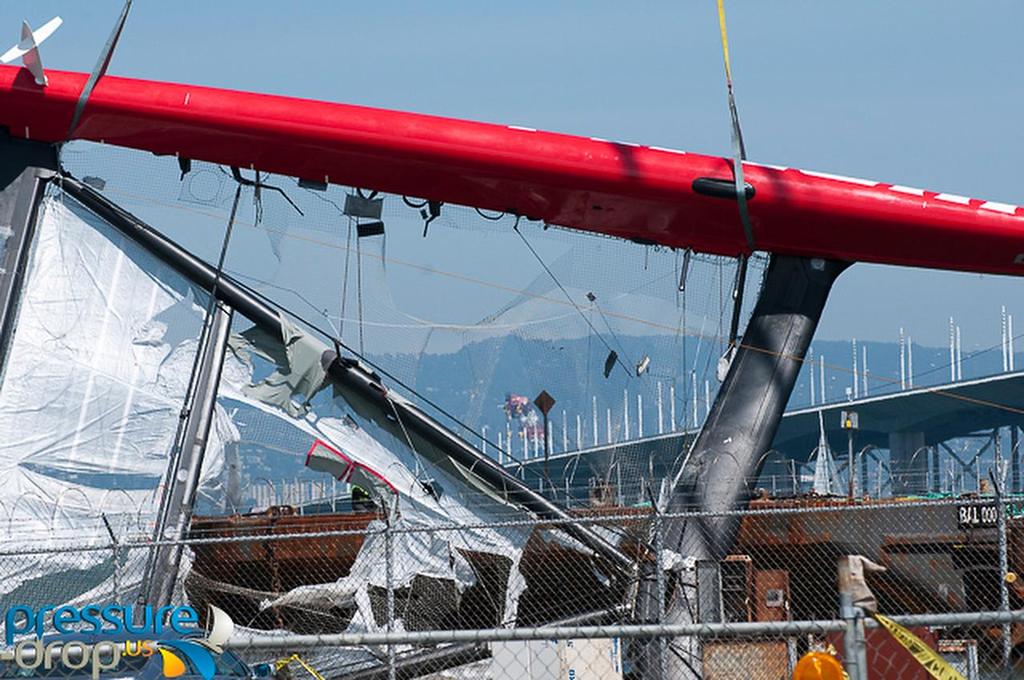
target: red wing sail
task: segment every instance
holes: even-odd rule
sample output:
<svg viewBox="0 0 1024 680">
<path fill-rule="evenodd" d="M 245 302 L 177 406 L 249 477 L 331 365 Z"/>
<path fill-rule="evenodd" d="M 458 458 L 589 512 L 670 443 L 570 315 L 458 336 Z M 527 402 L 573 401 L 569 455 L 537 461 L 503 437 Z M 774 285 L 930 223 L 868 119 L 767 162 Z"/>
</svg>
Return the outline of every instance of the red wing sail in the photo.
<svg viewBox="0 0 1024 680">
<path fill-rule="evenodd" d="M 514 213 L 558 225 L 673 247 L 687 247 L 714 254 L 735 255 L 748 249 L 731 192 L 731 160 L 672 150 L 410 113 L 194 86 L 105 76 L 96 86 L 73 137 L 182 157 Z M 826 174 L 745 163 L 745 177 L 754 190 L 750 209 L 757 249 L 786 254 L 1014 275 L 1024 272 L 1024 215 L 1017 206 Z M 26 70 L 0 66 L 0 123 L 14 136 L 49 142 L 64 141 L 86 74 L 49 71 L 50 86 L 38 87 Z"/>
</svg>

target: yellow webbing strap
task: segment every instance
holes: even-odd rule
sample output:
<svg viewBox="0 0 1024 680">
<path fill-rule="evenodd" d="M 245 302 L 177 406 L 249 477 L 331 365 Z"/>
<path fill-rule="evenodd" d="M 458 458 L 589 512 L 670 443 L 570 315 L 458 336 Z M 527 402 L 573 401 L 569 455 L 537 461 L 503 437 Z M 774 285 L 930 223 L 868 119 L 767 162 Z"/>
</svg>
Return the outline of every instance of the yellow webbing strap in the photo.
<svg viewBox="0 0 1024 680">
<path fill-rule="evenodd" d="M 724 0 L 717 0 L 719 20 L 725 68 L 727 80 L 731 87 L 732 80 L 728 46 L 728 42 L 724 4 Z"/>
</svg>

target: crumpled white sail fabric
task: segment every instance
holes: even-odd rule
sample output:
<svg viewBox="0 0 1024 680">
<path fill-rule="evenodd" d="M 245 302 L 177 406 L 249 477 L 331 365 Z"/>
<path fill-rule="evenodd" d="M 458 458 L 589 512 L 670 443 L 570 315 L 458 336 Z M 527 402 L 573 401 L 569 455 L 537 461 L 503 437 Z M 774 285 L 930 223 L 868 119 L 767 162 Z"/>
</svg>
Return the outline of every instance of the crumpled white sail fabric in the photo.
<svg viewBox="0 0 1024 680">
<path fill-rule="evenodd" d="M 410 585 L 416 575 L 453 580 L 461 590 L 476 582 L 475 574 L 459 549 L 489 552 L 508 557 L 512 562 L 504 609 L 504 620 L 513 621 L 525 582 L 517 566 L 530 531 L 522 527 L 493 528 L 480 526 L 498 521 L 497 508 L 478 502 L 468 506 L 453 489 L 435 498 L 397 453 L 384 446 L 350 419 L 317 415 L 315 409 L 301 416 L 298 406 L 320 388 L 317 380 L 310 381 L 311 367 L 328 346 L 302 333 L 282 318 L 283 338 L 274 340 L 282 345 L 281 351 L 268 350 L 267 337 L 260 338 L 258 347 L 236 334 L 230 343 L 234 351 L 226 358 L 219 395 L 249 404 L 307 433 L 311 440 L 321 440 L 353 462 L 345 471 L 351 480 L 367 488 L 374 488 L 384 504 L 398 503 L 393 526 L 392 585 L 397 588 Z M 302 585 L 267 605 L 325 608 L 356 605 L 357 612 L 348 628 L 353 631 L 370 631 L 380 629 L 371 612 L 368 587 L 386 587 L 385 544 L 381 521 L 368 526 L 368 534 L 348 576 L 333 583 Z M 282 362 L 268 381 L 254 381 L 249 353 Z M 285 342 L 290 347 L 302 345 L 301 351 L 284 351 Z M 336 397 L 334 404 L 344 410 L 344 401 Z M 417 465 L 430 467 L 429 462 L 420 460 Z"/>
<path fill-rule="evenodd" d="M 153 517 L 189 379 L 203 315 L 202 296 L 188 281 L 71 199 L 56 194 L 44 199 L 0 391 L 0 470 L 6 483 L 0 489 L 0 506 L 13 532 L 6 547 L 40 547 L 40 542 L 74 538 L 75 545 L 105 544 L 110 540 L 98 516 L 103 512 L 116 530 L 131 526 L 141 530 L 138 517 Z M 476 578 L 458 549 L 479 550 L 507 556 L 513 561 L 504 611 L 506 620 L 514 620 L 518 598 L 525 586 L 517 567 L 528 533 L 524 528 L 465 528 L 493 522 L 507 507 L 465 503 L 453 487 L 437 498 L 424 487 L 424 463 L 416 462 L 418 476 L 403 459 L 349 419 L 307 413 L 301 404 L 321 387 L 322 376 L 312 362 L 326 346 L 285 322 L 280 353 L 236 335 L 223 372 L 219 395 L 251 406 L 341 451 L 357 465 L 355 480 L 367 486 L 386 480 L 398 501 L 393 582 L 396 587 L 408 585 L 416 574 L 448 579 L 467 588 Z M 382 535 L 367 538 L 350 576 L 338 583 L 308 585 L 284 597 L 307 606 L 354 599 L 360 606 L 352 628 L 376 629 L 366 590 L 371 585 L 385 587 Z M 240 439 L 238 430 L 222 407 L 218 405 L 204 462 L 200 493 L 217 506 L 225 488 L 224 446 Z M 43 560 L 25 560 L 18 573 L 5 570 L 0 597 L 30 580 L 71 569 L 86 570 L 109 559 L 106 551 L 56 553 Z M 81 584 L 88 593 L 54 592 L 54 603 L 104 593 L 114 597 L 137 588 L 143 551 L 133 551 L 133 568 L 97 582 Z M 285 370 L 257 382 L 245 350 L 266 359 L 286 362 Z M 454 525 L 458 531 L 432 531 Z"/>
<path fill-rule="evenodd" d="M 181 277 L 77 203 L 56 195 L 43 200 L 0 390 L 0 519 L 6 547 L 39 547 L 72 539 L 77 547 L 110 541 L 99 516 L 103 512 L 114 527 L 139 527 L 139 520 L 156 514 L 156 491 L 166 468 L 196 348 L 203 312 L 190 285 Z M 105 551 L 50 554 L 45 560 L 25 560 L 19 573 L 4 570 L 0 593 L 8 593 L 26 580 L 69 569 L 87 569 L 110 557 Z M 228 417 L 219 412 L 208 446 L 201 494 L 218 493 L 224 441 L 239 437 Z"/>
</svg>

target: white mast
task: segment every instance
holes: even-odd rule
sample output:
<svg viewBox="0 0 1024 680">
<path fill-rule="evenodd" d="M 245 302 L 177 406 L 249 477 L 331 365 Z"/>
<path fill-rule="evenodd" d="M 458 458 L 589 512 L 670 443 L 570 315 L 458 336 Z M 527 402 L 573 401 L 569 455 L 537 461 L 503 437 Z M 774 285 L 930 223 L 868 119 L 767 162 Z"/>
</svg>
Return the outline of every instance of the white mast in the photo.
<svg viewBox="0 0 1024 680">
<path fill-rule="evenodd" d="M 956 331 L 953 317 L 949 317 L 949 354 L 950 376 L 950 381 L 955 383 L 956 379 Z"/>
<path fill-rule="evenodd" d="M 1010 372 L 1015 370 L 1014 344 L 1013 325 L 1013 317 L 1011 313 L 1007 318 L 1007 348 L 1009 368 Z"/>
<path fill-rule="evenodd" d="M 906 387 L 906 357 L 905 342 L 904 329 L 900 326 L 898 344 L 899 350 L 899 366 L 900 388 L 903 391 Z"/>
<path fill-rule="evenodd" d="M 962 353 L 961 330 L 958 324 L 955 330 L 956 358 L 956 380 L 962 380 Z"/>
<path fill-rule="evenodd" d="M 814 354 L 813 347 L 809 348 L 807 361 L 809 362 L 808 366 L 809 370 L 808 373 L 810 393 L 810 403 L 812 406 L 816 404 L 815 386 L 816 380 Z"/>
<path fill-rule="evenodd" d="M 1007 317 L 1005 304 L 1001 308 L 1001 342 L 1003 369 L 1003 373 L 1009 371 L 1008 341 Z"/>
<path fill-rule="evenodd" d="M 692 425 L 695 429 L 698 425 L 697 382 L 695 370 L 691 370 L 691 384 L 692 406 L 692 414 L 693 418 Z"/>
<path fill-rule="evenodd" d="M 853 395 L 855 399 L 859 398 L 859 385 L 860 379 L 858 367 L 858 361 L 857 342 L 856 338 L 852 338 L 853 377 Z"/>
<path fill-rule="evenodd" d="M 642 393 L 637 393 L 637 434 L 638 438 L 643 438 L 643 406 Z"/>
<path fill-rule="evenodd" d="M 868 365 L 867 344 L 862 345 L 862 364 L 863 386 L 863 393 L 865 397 L 869 396 L 869 385 L 868 381 L 869 371 Z"/>
<path fill-rule="evenodd" d="M 820 379 L 820 391 L 819 393 L 820 397 L 819 402 L 823 404 L 827 401 L 825 370 L 825 357 L 822 353 L 819 357 Z"/>
<path fill-rule="evenodd" d="M 663 422 L 663 393 L 662 384 L 659 380 L 657 384 L 657 411 L 658 433 L 660 435 L 664 433 Z"/>
<path fill-rule="evenodd" d="M 669 387 L 670 411 L 670 428 L 672 432 L 675 432 L 677 428 L 676 421 L 676 402 L 674 384 Z"/>
<path fill-rule="evenodd" d="M 913 370 L 912 341 L 912 336 L 907 336 L 907 371 L 908 385 L 911 389 L 914 387 Z"/>
</svg>

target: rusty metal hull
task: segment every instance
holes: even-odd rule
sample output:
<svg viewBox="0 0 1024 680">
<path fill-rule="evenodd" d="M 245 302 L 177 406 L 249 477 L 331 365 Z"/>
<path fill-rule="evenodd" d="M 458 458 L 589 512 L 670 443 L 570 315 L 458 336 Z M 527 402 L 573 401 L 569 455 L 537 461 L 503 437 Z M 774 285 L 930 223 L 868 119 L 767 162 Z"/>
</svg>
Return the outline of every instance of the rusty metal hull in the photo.
<svg viewBox="0 0 1024 680">
<path fill-rule="evenodd" d="M 920 613 L 927 611 L 961 611 L 998 608 L 997 537 L 995 528 L 958 528 L 957 506 L 945 503 L 908 505 L 886 500 L 853 502 L 839 499 L 802 499 L 787 501 L 756 500 L 751 505 L 752 509 L 783 509 L 806 508 L 813 512 L 747 515 L 742 521 L 736 550 L 752 555 L 759 568 L 788 569 L 793 592 L 794 617 L 813 618 L 834 615 L 834 604 L 820 594 L 834 590 L 835 575 L 832 566 L 840 555 L 862 554 L 888 567 L 886 573 L 872 575 L 871 582 L 885 611 Z M 1011 569 L 1021 556 L 1011 554 Z M 1017 522 L 1011 522 L 1011 535 L 1016 534 Z"/>
<path fill-rule="evenodd" d="M 1001 580 L 998 568 L 998 536 L 995 527 L 959 527 L 957 506 L 948 502 L 908 504 L 897 500 L 859 500 L 851 502 L 845 499 L 804 498 L 781 501 L 762 499 L 751 502 L 751 509 L 807 509 L 813 512 L 747 515 L 742 520 L 736 549 L 752 556 L 758 569 L 788 569 L 791 607 L 794 619 L 830 618 L 836 614 L 835 563 L 840 555 L 861 554 L 887 567 L 887 572 L 869 575 L 869 582 L 883 612 L 909 614 L 999 609 Z M 1008 520 L 1009 569 L 1018 573 L 1024 566 L 1024 522 L 1018 519 Z M 1024 588 L 1010 589 L 1010 607 L 1016 609 L 1024 607 Z M 1013 646 L 1024 643 L 1024 626 L 1013 625 Z M 999 631 L 972 631 L 968 636 L 991 640 Z"/>
<path fill-rule="evenodd" d="M 363 543 L 363 533 L 376 515 L 372 513 L 300 516 L 285 508 L 274 508 L 265 513 L 218 517 L 194 517 L 190 531 L 193 538 L 248 536 L 252 541 L 195 543 L 193 566 L 184 586 L 190 601 L 204 611 L 206 604 L 216 604 L 237 620 L 257 628 L 283 627 L 298 632 L 340 632 L 346 628 L 356 608 L 353 601 L 330 611 L 284 608 L 260 611 L 260 603 L 303 585 L 330 583 L 347 576 Z M 545 538 L 547 526 L 538 526 L 527 542 L 519 567 L 528 587 L 519 600 L 517 624 L 533 625 L 619 607 L 625 595 L 625 584 L 602 580 L 591 558 L 560 543 Z M 453 581 L 417 576 L 409 587 L 395 589 L 395 606 L 408 630 L 491 627 L 500 624 L 512 559 L 507 556 L 465 550 L 461 552 L 475 572 L 476 583 L 459 594 Z M 371 586 L 369 593 L 374 617 L 381 621 L 386 619 L 386 590 Z M 331 531 L 329 536 L 281 539 L 274 536 Z M 632 528 L 637 536 L 645 520 L 640 517 Z M 622 547 L 635 550 L 636 540 L 625 540 Z"/>
<path fill-rule="evenodd" d="M 835 563 L 839 555 L 862 554 L 886 566 L 889 571 L 869 577 L 883 611 L 897 614 L 998 609 L 997 538 L 995 528 L 958 528 L 956 506 L 945 503 L 908 505 L 886 500 L 855 501 L 856 509 L 845 499 L 812 498 L 752 501 L 751 509 L 785 511 L 744 515 L 738 531 L 736 552 L 751 557 L 755 576 L 765 577 L 767 585 L 757 591 L 782 588 L 788 592 L 785 613 L 753 604 L 757 620 L 781 616 L 797 619 L 833 618 L 836 612 Z M 263 629 L 282 626 L 301 632 L 344 631 L 354 611 L 354 604 L 327 613 L 283 609 L 259 613 L 258 603 L 299 586 L 332 582 L 347 575 L 363 543 L 363 531 L 376 516 L 372 513 L 298 516 L 290 510 L 274 509 L 266 513 L 223 517 L 195 517 L 192 522 L 191 537 L 260 536 L 331 531 L 326 537 L 195 544 L 193 568 L 185 588 L 195 605 L 217 604 L 238 620 Z M 545 527 L 539 526 L 527 543 L 519 566 L 528 585 L 520 601 L 518 624 L 531 626 L 623 604 L 624 588 L 603 582 L 584 556 L 559 542 L 547 540 Z M 508 557 L 483 552 L 463 551 L 477 576 L 475 585 L 458 594 L 453 583 L 424 578 L 396 592 L 396 607 L 410 629 L 489 627 L 499 623 L 511 561 Z M 641 545 L 650 515 L 643 509 L 607 507 L 580 514 L 618 516 L 611 524 L 626 531 L 620 549 L 640 561 L 653 558 Z M 1021 520 L 1009 521 L 1010 570 L 1024 569 L 1024 533 Z M 386 593 L 379 589 L 369 589 L 375 616 L 384 619 Z M 1011 607 L 1024 607 L 1024 591 L 1011 591 Z M 1024 628 L 1015 631 L 1015 638 L 1024 642 Z M 623 523 L 622 515 L 636 517 Z"/>
</svg>

